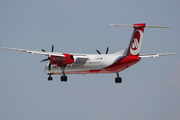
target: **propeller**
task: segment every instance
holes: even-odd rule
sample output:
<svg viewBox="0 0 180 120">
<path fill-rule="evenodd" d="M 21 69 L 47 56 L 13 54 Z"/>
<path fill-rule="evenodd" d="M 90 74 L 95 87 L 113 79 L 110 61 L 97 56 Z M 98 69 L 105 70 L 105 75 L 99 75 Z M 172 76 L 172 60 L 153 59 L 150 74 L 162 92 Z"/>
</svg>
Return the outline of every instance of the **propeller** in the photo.
<svg viewBox="0 0 180 120">
<path fill-rule="evenodd" d="M 47 59 L 44 59 L 40 61 L 40 63 L 45 62 L 45 61 L 50 60 L 49 56 Z"/>
<path fill-rule="evenodd" d="M 107 55 L 109 48 L 107 46 L 106 53 Z M 100 50 L 95 50 L 100 54 L 102 54 L 98 51 Z"/>
<path fill-rule="evenodd" d="M 108 53 L 109 47 L 107 47 L 106 51 L 106 55 Z"/>
<path fill-rule="evenodd" d="M 100 54 L 102 54 L 98 51 L 100 50 L 95 50 Z"/>
<path fill-rule="evenodd" d="M 41 60 L 40 63 L 44 62 L 51 59 L 50 58 L 49 56 L 48 58 Z M 50 72 L 51 66 L 50 62 L 49 61 L 48 69 Z M 52 49 L 51 52 L 55 51 L 54 50 L 54 45 L 52 45 Z M 44 52 L 47 52 L 43 49 L 40 49 Z"/>
<path fill-rule="evenodd" d="M 44 52 L 47 52 L 43 49 L 40 49 Z"/>
</svg>

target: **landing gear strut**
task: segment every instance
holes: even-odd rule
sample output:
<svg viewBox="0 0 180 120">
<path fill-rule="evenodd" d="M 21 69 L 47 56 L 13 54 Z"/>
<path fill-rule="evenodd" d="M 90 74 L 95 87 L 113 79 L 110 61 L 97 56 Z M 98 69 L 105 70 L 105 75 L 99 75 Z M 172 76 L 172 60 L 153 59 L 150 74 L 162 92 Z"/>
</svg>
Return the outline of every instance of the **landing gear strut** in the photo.
<svg viewBox="0 0 180 120">
<path fill-rule="evenodd" d="M 121 83 L 122 82 L 122 78 L 120 77 L 119 76 L 119 72 L 115 73 L 117 74 L 117 77 L 115 79 L 115 83 Z"/>
<path fill-rule="evenodd" d="M 67 76 L 65 74 L 65 69 L 66 65 L 62 65 L 61 70 L 62 70 L 62 74 L 63 74 L 61 77 L 61 81 L 64 82 L 62 81 L 66 82 L 67 80 Z"/>
</svg>

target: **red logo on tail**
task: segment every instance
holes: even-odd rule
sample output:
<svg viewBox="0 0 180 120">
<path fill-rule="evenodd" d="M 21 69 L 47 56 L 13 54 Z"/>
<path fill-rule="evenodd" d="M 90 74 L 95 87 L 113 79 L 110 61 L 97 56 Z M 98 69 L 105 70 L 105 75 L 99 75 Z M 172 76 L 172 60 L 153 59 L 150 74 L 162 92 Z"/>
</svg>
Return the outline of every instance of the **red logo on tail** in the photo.
<svg viewBox="0 0 180 120">
<path fill-rule="evenodd" d="M 130 48 L 130 52 L 132 55 L 136 55 L 139 54 L 140 50 L 140 42 L 142 39 L 143 32 L 140 30 L 135 30 L 132 37 L 131 42 Z"/>
</svg>

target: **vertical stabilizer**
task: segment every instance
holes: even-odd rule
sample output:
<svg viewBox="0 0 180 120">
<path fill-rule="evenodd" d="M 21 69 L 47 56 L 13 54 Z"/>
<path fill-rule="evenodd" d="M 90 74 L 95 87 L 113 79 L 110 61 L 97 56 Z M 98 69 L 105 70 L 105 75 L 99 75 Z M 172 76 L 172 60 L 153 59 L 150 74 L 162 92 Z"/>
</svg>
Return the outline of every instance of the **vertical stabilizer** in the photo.
<svg viewBox="0 0 180 120">
<path fill-rule="evenodd" d="M 141 47 L 142 40 L 144 31 L 144 27 L 146 27 L 146 24 L 145 23 L 142 23 L 138 24 L 134 24 L 133 26 L 134 30 L 129 44 L 128 50 L 126 56 L 139 56 L 140 51 Z"/>
</svg>

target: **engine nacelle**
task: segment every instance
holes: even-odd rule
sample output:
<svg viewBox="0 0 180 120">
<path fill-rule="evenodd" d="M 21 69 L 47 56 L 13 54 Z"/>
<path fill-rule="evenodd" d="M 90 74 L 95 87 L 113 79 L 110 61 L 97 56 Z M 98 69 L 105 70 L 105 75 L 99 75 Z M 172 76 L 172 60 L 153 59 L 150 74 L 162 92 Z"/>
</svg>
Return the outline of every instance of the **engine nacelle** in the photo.
<svg viewBox="0 0 180 120">
<path fill-rule="evenodd" d="M 74 63 L 74 60 L 73 55 L 64 53 L 62 54 L 66 57 L 52 55 L 50 57 L 50 64 L 58 64 L 56 65 L 61 66 L 65 64 L 70 64 Z"/>
</svg>

